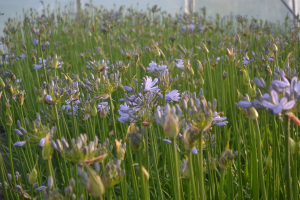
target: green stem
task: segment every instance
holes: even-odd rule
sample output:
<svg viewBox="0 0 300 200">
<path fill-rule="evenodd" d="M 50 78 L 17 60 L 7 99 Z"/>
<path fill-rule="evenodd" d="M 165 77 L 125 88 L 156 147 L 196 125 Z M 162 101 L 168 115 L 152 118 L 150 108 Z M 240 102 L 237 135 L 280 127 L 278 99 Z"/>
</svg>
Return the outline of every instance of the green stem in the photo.
<svg viewBox="0 0 300 200">
<path fill-rule="evenodd" d="M 139 172 L 140 179 L 141 189 L 141 196 L 143 200 L 147 200 L 148 199 L 147 195 L 146 186 L 146 179 L 145 181 L 143 172 L 142 157 L 142 151 L 138 151 L 140 152 L 137 152 L 138 156 Z"/>
<path fill-rule="evenodd" d="M 221 169 L 221 175 L 220 182 L 219 195 L 219 199 L 221 200 L 225 199 L 223 197 L 223 191 L 224 183 L 225 173 L 225 169 Z"/>
<path fill-rule="evenodd" d="M 117 136 L 116 128 L 114 114 L 114 106 L 112 101 L 112 97 L 110 95 L 110 107 L 112 120 L 113 124 L 113 128 L 115 136 Z"/>
<path fill-rule="evenodd" d="M 284 125 L 285 143 L 285 160 L 286 180 L 286 187 L 287 199 L 292 199 L 293 193 L 292 195 L 291 179 L 290 162 L 290 146 L 289 142 L 290 134 L 290 118 L 289 120 L 288 116 L 284 116 Z"/>
<path fill-rule="evenodd" d="M 108 188 L 106 192 L 107 196 L 107 198 L 108 200 L 112 200 L 112 191 L 111 190 L 113 189 L 109 188 Z"/>
<path fill-rule="evenodd" d="M 191 178 L 192 192 L 194 193 L 192 193 L 194 197 L 194 199 L 198 199 L 198 196 L 196 194 L 195 179 L 194 181 L 195 176 L 194 178 L 193 163 L 192 159 L 192 154 L 191 150 L 188 154 L 188 165 L 190 172 Z"/>
<path fill-rule="evenodd" d="M 151 151 L 153 158 L 155 174 L 156 180 L 156 184 L 158 189 L 159 199 L 161 200 L 165 199 L 163 197 L 162 187 L 161 189 L 162 186 L 160 181 L 159 172 L 157 165 L 157 160 L 155 151 L 154 146 L 154 141 L 153 143 L 155 135 L 153 130 L 152 128 L 151 135 L 151 139 L 150 137 L 151 146 L 150 144 L 151 150 Z"/>
<path fill-rule="evenodd" d="M 11 131 L 11 126 L 9 127 L 8 140 L 9 152 L 10 166 L 12 177 L 12 179 L 15 186 L 16 184 L 15 176 L 14 167 L 12 153 L 11 134 L 12 134 Z"/>
<path fill-rule="evenodd" d="M 204 181 L 203 164 L 203 145 L 202 143 L 203 139 L 203 135 L 201 131 L 200 134 L 199 149 L 198 156 L 198 160 L 199 164 L 198 168 L 199 173 L 200 191 L 199 190 L 200 194 L 200 199 L 204 200 L 206 199 L 205 194 Z"/>
<path fill-rule="evenodd" d="M 257 144 L 258 158 L 258 168 L 260 180 L 260 187 L 263 194 L 263 199 L 268 199 L 267 196 L 266 192 L 264 176 L 263 169 L 262 151 L 261 148 L 262 144 L 261 143 L 261 136 L 259 126 L 258 120 L 256 118 L 256 125 L 257 131 L 256 140 Z"/>
<path fill-rule="evenodd" d="M 4 197 L 5 200 L 9 200 L 8 194 L 7 192 L 7 188 L 5 186 L 5 180 L 4 176 L 5 172 L 5 168 L 3 160 L 1 153 L 0 156 L 0 179 L 2 184 L 2 188 L 1 189 L 3 193 Z M 11 175 L 14 176 L 14 174 Z"/>
<path fill-rule="evenodd" d="M 175 190 L 175 194 L 174 198 L 178 200 L 181 200 L 181 194 L 180 181 L 180 177 L 179 162 L 177 152 L 176 142 L 176 138 L 172 138 L 172 145 L 174 157 L 175 166 L 174 164 L 175 169 L 174 171 L 175 173 L 173 178 Z"/>
</svg>

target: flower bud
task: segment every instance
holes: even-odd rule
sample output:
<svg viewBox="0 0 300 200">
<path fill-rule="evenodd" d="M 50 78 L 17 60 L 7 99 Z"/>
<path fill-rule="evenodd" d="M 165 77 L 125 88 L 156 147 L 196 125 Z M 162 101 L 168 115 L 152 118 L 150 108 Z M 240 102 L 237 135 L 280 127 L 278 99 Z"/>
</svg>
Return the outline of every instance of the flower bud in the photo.
<svg viewBox="0 0 300 200">
<path fill-rule="evenodd" d="M 96 105 L 94 105 L 91 111 L 91 116 L 95 117 L 97 114 L 97 109 Z"/>
<path fill-rule="evenodd" d="M 32 185 L 36 182 L 37 178 L 37 170 L 35 168 L 35 166 L 29 175 L 28 180 L 28 182 Z"/>
<path fill-rule="evenodd" d="M 44 160 L 48 160 L 51 159 L 52 153 L 52 149 L 49 138 L 50 134 L 48 133 L 45 139 L 44 146 L 42 152 L 42 156 Z"/>
<path fill-rule="evenodd" d="M 57 60 L 57 55 L 55 55 L 51 62 L 51 66 L 50 67 L 54 69 L 58 67 L 59 63 L 58 58 Z"/>
<path fill-rule="evenodd" d="M 87 189 L 90 194 L 95 198 L 97 198 L 101 196 L 105 193 L 105 189 L 103 184 L 99 176 L 87 165 L 85 165 L 85 170 L 86 168 L 89 177 L 88 182 Z"/>
<path fill-rule="evenodd" d="M 174 116 L 170 113 L 168 113 L 168 115 L 166 117 L 163 129 L 164 129 L 165 134 L 171 138 L 175 138 L 179 132 L 179 129 L 178 120 L 176 120 Z"/>
<path fill-rule="evenodd" d="M 5 87 L 5 84 L 2 78 L 0 76 L 0 87 L 3 88 Z"/>
<path fill-rule="evenodd" d="M 13 121 L 10 115 L 8 113 L 6 116 L 6 125 L 8 126 L 12 126 L 13 122 Z"/>
<path fill-rule="evenodd" d="M 116 144 L 116 158 L 119 160 L 124 160 L 125 153 L 125 149 L 124 149 L 120 146 L 122 146 L 122 140 L 119 141 L 115 140 Z"/>
<path fill-rule="evenodd" d="M 276 44 L 274 42 L 271 47 L 273 52 L 277 52 L 278 50 L 278 48 Z"/>
<path fill-rule="evenodd" d="M 250 78 L 247 72 L 243 70 L 242 73 L 243 71 L 243 84 L 247 86 L 250 85 Z"/>
<path fill-rule="evenodd" d="M 251 108 L 245 108 L 245 110 L 247 117 L 251 120 L 256 120 L 258 117 L 259 116 L 257 110 L 253 107 L 249 107 Z"/>
</svg>

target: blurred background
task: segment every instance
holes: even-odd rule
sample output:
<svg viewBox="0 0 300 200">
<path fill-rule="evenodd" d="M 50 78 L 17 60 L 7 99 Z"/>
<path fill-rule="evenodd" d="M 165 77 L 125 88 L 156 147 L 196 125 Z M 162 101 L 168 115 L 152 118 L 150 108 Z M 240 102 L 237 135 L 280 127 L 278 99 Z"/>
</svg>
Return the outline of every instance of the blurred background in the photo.
<svg viewBox="0 0 300 200">
<path fill-rule="evenodd" d="M 213 17 L 213 19 L 218 12 L 222 16 L 230 15 L 232 13 L 234 17 L 236 14 L 246 15 L 251 18 L 252 16 L 273 22 L 283 22 L 287 14 L 289 15 L 290 19 L 293 17 L 289 10 L 285 6 L 281 0 L 194 0 L 195 7 L 194 5 L 195 12 L 201 12 L 199 8 L 206 7 L 207 15 Z M 108 9 L 113 9 L 115 4 L 117 8 L 122 5 L 135 8 L 139 10 L 147 10 L 147 8 L 157 4 L 162 10 L 173 15 L 176 13 L 184 13 L 185 9 L 185 1 L 191 1 L 189 0 L 115 0 L 94 0 L 92 3 L 97 6 L 102 5 Z M 21 17 L 23 12 L 23 7 L 25 10 L 31 8 L 35 9 L 39 12 L 42 12 L 43 7 L 39 0 L 0 0 L 0 13 L 4 13 L 4 15 L 0 15 L 0 36 L 3 35 L 2 31 L 8 18 L 12 18 L 16 17 L 16 13 Z M 61 0 L 57 1 L 51 0 L 44 0 L 45 5 L 50 4 L 52 10 L 60 2 L 61 11 L 64 7 L 66 5 L 75 12 L 76 8 L 76 0 Z M 283 0 L 293 11 L 293 1 L 295 1 L 297 14 L 300 9 L 300 0 Z M 90 2 L 90 0 L 81 0 L 82 5 Z"/>
</svg>

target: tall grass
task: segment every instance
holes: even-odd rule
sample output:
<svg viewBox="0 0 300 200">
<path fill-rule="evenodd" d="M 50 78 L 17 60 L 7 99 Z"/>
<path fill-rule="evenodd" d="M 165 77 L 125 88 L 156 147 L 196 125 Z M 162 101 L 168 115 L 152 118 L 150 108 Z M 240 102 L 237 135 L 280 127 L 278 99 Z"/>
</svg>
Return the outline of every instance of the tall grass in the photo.
<svg viewBox="0 0 300 200">
<path fill-rule="evenodd" d="M 109 10 L 95 7 L 91 3 L 85 5 L 85 9 L 74 17 L 68 7 L 62 8 L 59 3 L 53 11 L 45 5 L 41 14 L 34 10 L 24 11 L 23 18 L 8 19 L 1 41 L 5 51 L 0 53 L 3 72 L 0 80 L 1 94 L 1 138 L 0 176 L 2 197 L 8 199 L 177 199 L 299 199 L 299 171 L 298 167 L 299 140 L 298 127 L 300 123 L 298 116 L 300 84 L 297 80 L 300 60 L 299 47 L 299 29 L 296 23 L 286 18 L 283 24 L 275 24 L 257 19 L 238 16 L 207 18 L 205 9 L 189 16 L 177 15 L 171 16 L 154 6 L 145 12 L 133 8 Z"/>
</svg>

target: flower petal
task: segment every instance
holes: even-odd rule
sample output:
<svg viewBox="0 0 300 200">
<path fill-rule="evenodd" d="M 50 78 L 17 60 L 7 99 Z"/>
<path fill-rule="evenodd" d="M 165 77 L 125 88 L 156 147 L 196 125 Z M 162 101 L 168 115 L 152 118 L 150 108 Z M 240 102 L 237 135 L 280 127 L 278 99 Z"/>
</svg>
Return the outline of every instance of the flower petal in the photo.
<svg viewBox="0 0 300 200">
<path fill-rule="evenodd" d="M 263 101 L 262 103 L 264 107 L 271 109 L 272 109 L 276 106 L 275 105 L 267 101 Z"/>
<path fill-rule="evenodd" d="M 239 106 L 244 108 L 248 108 L 252 107 L 252 103 L 247 101 L 240 101 L 238 104 Z"/>
<path fill-rule="evenodd" d="M 272 108 L 273 111 L 273 114 L 277 115 L 281 113 L 282 111 L 282 105 L 278 104 L 280 105 L 276 106 L 273 110 Z"/>
<path fill-rule="evenodd" d="M 296 102 L 294 101 L 296 100 L 292 100 L 283 105 L 283 110 L 288 110 L 293 108 Z"/>
<path fill-rule="evenodd" d="M 279 99 L 278 95 L 276 91 L 272 90 L 271 93 L 272 100 L 275 105 L 279 104 Z"/>
</svg>

